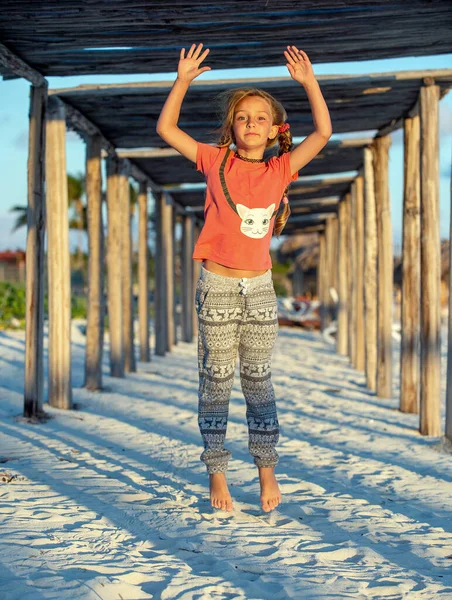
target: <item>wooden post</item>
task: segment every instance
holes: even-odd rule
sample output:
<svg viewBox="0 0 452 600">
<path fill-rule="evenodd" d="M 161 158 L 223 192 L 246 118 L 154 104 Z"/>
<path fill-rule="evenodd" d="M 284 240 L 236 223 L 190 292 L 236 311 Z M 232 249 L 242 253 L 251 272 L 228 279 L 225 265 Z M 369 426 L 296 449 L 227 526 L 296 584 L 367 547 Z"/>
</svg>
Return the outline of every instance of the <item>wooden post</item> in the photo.
<svg viewBox="0 0 452 600">
<path fill-rule="evenodd" d="M 365 337 L 364 314 L 364 185 L 363 176 L 359 175 L 355 181 L 356 222 L 356 284 L 355 288 L 356 298 L 356 349 L 355 366 L 357 370 L 364 371 L 365 367 Z"/>
<path fill-rule="evenodd" d="M 48 101 L 46 136 L 46 184 L 48 240 L 48 264 L 49 286 L 48 290 L 49 310 L 49 371 L 48 386 L 49 404 L 57 408 L 68 409 L 72 408 L 71 367 L 71 293 L 69 239 L 68 198 L 66 164 L 66 130 L 64 105 L 57 99 L 51 96 Z"/>
<path fill-rule="evenodd" d="M 377 282 L 377 381 L 376 391 L 378 397 L 392 398 L 392 321 L 393 299 L 393 263 L 392 234 L 388 174 L 388 162 L 391 140 L 389 136 L 383 136 L 375 139 L 374 146 L 374 175 L 377 223 L 378 253 L 377 263 L 378 267 Z"/>
<path fill-rule="evenodd" d="M 85 380 L 84 385 L 90 390 L 98 390 L 102 388 L 102 366 L 104 322 L 103 273 L 103 234 L 101 184 L 101 140 L 99 136 L 92 136 L 87 139 L 86 164 L 86 183 L 88 234 L 88 290 L 85 371 Z"/>
<path fill-rule="evenodd" d="M 441 434 L 440 419 L 440 396 L 441 390 L 440 353 L 440 255 L 439 202 L 439 151 L 438 128 L 439 86 L 429 85 L 421 88 L 420 95 L 421 119 L 421 377 L 420 400 L 420 432 L 425 435 L 437 436 Z"/>
<path fill-rule="evenodd" d="M 172 204 L 171 208 L 172 230 L 172 242 L 171 247 L 172 263 L 171 263 L 173 287 L 173 334 L 172 343 L 176 345 L 178 342 L 178 326 L 179 319 L 177 301 L 177 267 L 176 263 L 178 258 L 176 250 L 177 246 L 176 235 L 176 229 L 179 221 L 177 213 L 174 206 Z"/>
<path fill-rule="evenodd" d="M 192 258 L 193 244 L 194 221 L 193 216 L 183 215 L 183 222 L 182 253 L 182 276 L 181 289 L 182 311 L 182 324 L 183 340 L 190 343 L 193 339 L 193 320 L 194 300 L 193 277 L 193 262 Z"/>
<path fill-rule="evenodd" d="M 156 246 L 155 269 L 155 280 L 154 301 L 155 313 L 154 317 L 155 329 L 155 353 L 160 356 L 164 356 L 167 348 L 167 320 L 166 297 L 166 255 L 167 251 L 164 228 L 165 209 L 166 201 L 165 193 L 163 191 L 156 199 Z"/>
<path fill-rule="evenodd" d="M 339 225 L 338 216 L 334 216 L 331 221 L 332 227 L 332 241 L 331 245 L 332 249 L 331 258 L 331 286 L 335 291 L 338 295 L 338 237 Z M 337 316 L 338 310 L 337 301 L 330 295 L 331 301 L 332 319 L 337 322 Z"/>
<path fill-rule="evenodd" d="M 367 386 L 371 391 L 376 391 L 377 355 L 377 231 L 373 160 L 371 148 L 364 148 L 364 158 L 365 218 L 364 288 L 364 314 L 366 335 L 365 336 L 365 370 Z"/>
<path fill-rule="evenodd" d="M 134 340 L 134 321 L 133 298 L 132 255 L 131 211 L 130 202 L 130 190 L 127 167 L 121 160 L 119 179 L 119 188 L 121 219 L 122 262 L 121 269 L 123 309 L 123 321 L 124 366 L 125 372 L 136 372 L 136 366 Z"/>
<path fill-rule="evenodd" d="M 323 275 L 323 301 L 325 309 L 325 326 L 327 326 L 331 323 L 332 315 L 332 298 L 330 292 L 330 288 L 332 281 L 332 253 L 333 249 L 332 247 L 333 241 L 332 222 L 331 218 L 326 219 L 325 232 L 325 251 Z"/>
<path fill-rule="evenodd" d="M 140 361 L 149 363 L 151 359 L 149 339 L 150 335 L 149 328 L 149 261 L 148 238 L 148 216 L 147 193 L 147 187 L 144 182 L 140 182 L 138 199 L 139 209 L 139 245 L 138 268 L 139 297 L 138 301 L 139 309 Z"/>
<path fill-rule="evenodd" d="M 46 202 L 44 189 L 45 175 L 45 131 L 46 127 L 45 118 L 47 102 L 47 86 L 40 87 L 30 86 L 29 140 L 27 173 L 28 179 L 27 241 L 26 250 L 26 320 L 24 403 L 24 417 L 39 416 L 43 411 L 43 331 L 44 309 L 44 249 L 46 212 L 45 207 Z"/>
<path fill-rule="evenodd" d="M 110 374 L 114 377 L 124 377 L 124 369 L 123 314 L 121 271 L 121 224 L 122 218 L 119 189 L 119 163 L 117 157 L 107 157 L 107 194 L 108 244 L 107 258 L 108 264 L 108 316 L 110 347 Z"/>
<path fill-rule="evenodd" d="M 357 220 L 356 197 L 356 181 L 351 183 L 350 206 L 350 242 L 349 249 L 350 255 L 349 300 L 349 356 L 351 364 L 356 368 L 356 321 L 357 295 L 356 291 L 357 279 L 357 247 L 356 240 Z"/>
<path fill-rule="evenodd" d="M 449 275 L 448 320 L 448 342 L 447 365 L 447 377 L 446 400 L 446 421 L 445 436 L 452 442 L 452 270 L 449 266 Z M 449 265 L 452 265 L 452 209 L 450 215 L 449 251 Z M 451 210 L 452 208 L 452 171 L 451 169 L 450 190 L 450 196 Z"/>
<path fill-rule="evenodd" d="M 349 272 L 347 266 L 347 258 L 349 255 L 349 248 L 347 243 L 349 227 L 348 202 L 348 194 L 346 198 L 340 201 L 338 209 L 339 222 L 338 241 L 338 291 L 339 301 L 337 321 L 337 332 L 336 351 L 341 355 L 347 355 L 348 351 L 348 295 L 349 287 L 348 278 Z"/>
<path fill-rule="evenodd" d="M 166 320 L 167 325 L 166 332 L 166 350 L 171 352 L 175 337 L 174 306 L 174 255 L 174 236 L 173 213 L 173 207 L 169 198 L 165 194 L 165 201 L 162 207 L 163 211 L 163 233 L 165 248 L 165 290 L 166 297 L 165 302 L 167 315 Z"/>
<path fill-rule="evenodd" d="M 326 309 L 324 301 L 325 271 L 325 233 L 319 233 L 319 256 L 317 272 L 317 293 L 319 302 L 320 316 L 320 326 L 322 331 L 326 328 Z"/>
<path fill-rule="evenodd" d="M 415 413 L 419 412 L 419 389 L 420 375 L 419 371 L 420 335 L 420 188 L 419 168 L 420 164 L 420 116 L 404 119 L 404 195 L 403 218 L 402 269 L 401 328 L 400 385 L 400 410 L 404 412 Z"/>
</svg>

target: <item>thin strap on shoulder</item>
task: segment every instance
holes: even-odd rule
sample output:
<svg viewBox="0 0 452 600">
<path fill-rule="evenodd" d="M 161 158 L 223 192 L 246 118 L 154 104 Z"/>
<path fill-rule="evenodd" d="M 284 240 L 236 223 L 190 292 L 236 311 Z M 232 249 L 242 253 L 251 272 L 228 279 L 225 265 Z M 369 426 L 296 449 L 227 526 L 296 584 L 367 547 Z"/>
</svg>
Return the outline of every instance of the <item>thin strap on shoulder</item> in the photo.
<svg viewBox="0 0 452 600">
<path fill-rule="evenodd" d="M 231 152 L 229 147 L 226 152 L 222 162 L 220 166 L 219 173 L 220 180 L 224 195 L 228 203 L 234 211 L 238 214 L 236 206 L 232 200 L 227 187 L 224 174 L 224 169 L 228 158 Z"/>
</svg>

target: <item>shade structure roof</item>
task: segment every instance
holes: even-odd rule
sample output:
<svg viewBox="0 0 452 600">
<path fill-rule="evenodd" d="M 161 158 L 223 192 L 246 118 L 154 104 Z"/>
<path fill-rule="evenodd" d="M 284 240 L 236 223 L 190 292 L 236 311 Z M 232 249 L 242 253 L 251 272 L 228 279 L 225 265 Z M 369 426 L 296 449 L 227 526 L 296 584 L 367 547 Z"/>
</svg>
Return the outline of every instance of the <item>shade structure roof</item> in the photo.
<svg viewBox="0 0 452 600">
<path fill-rule="evenodd" d="M 452 3 L 442 0 L 412 0 L 408 3 L 400 0 L 303 0 L 270 0 L 206 2 L 202 0 L 176 0 L 167 3 L 160 0 L 96 0 L 63 0 L 3 0 L 0 13 L 0 42 L 43 75 L 52 76 L 111 73 L 148 73 L 175 71 L 179 48 L 200 40 L 211 49 L 209 63 L 213 69 L 284 65 L 283 49 L 286 44 L 300 41 L 313 62 L 331 62 L 446 53 L 452 49 Z M 10 70 L 0 66 L 0 74 L 7 78 L 15 76 Z"/>
<path fill-rule="evenodd" d="M 386 73 L 363 76 L 321 76 L 317 78 L 320 84 L 331 115 L 334 134 L 374 130 L 395 126 L 398 119 L 407 115 L 416 104 L 420 88 L 425 81 L 433 81 L 440 87 L 442 96 L 452 87 L 452 70 Z M 156 122 L 171 86 L 167 81 L 119 85 L 94 85 L 50 91 L 78 110 L 95 123 L 116 148 L 164 147 L 165 143 L 156 132 Z M 179 122 L 180 127 L 200 142 L 213 143 L 218 139 L 218 128 L 220 124 L 219 109 L 215 101 L 222 92 L 232 88 L 249 87 L 263 88 L 273 94 L 285 106 L 293 137 L 303 137 L 313 130 L 311 111 L 307 97 L 302 87 L 291 79 L 285 78 L 224 80 L 215 82 L 194 82 L 188 92 L 183 105 Z"/>
</svg>

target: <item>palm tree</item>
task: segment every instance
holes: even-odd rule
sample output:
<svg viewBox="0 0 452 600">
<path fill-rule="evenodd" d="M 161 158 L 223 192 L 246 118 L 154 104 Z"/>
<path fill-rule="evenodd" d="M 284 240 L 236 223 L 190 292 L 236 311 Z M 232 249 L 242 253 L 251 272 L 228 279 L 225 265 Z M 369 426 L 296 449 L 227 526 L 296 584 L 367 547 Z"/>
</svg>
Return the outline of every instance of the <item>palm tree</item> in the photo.
<svg viewBox="0 0 452 600">
<path fill-rule="evenodd" d="M 87 231 L 87 226 L 86 207 L 84 206 L 82 198 L 85 192 L 85 177 L 81 172 L 75 176 L 69 174 L 67 176 L 68 194 L 68 204 L 69 208 L 72 208 L 75 214 L 70 220 L 69 225 L 70 229 L 77 229 L 79 233 L 78 238 L 77 263 L 79 267 L 83 267 L 83 251 L 82 247 L 83 243 L 83 231 Z"/>
</svg>

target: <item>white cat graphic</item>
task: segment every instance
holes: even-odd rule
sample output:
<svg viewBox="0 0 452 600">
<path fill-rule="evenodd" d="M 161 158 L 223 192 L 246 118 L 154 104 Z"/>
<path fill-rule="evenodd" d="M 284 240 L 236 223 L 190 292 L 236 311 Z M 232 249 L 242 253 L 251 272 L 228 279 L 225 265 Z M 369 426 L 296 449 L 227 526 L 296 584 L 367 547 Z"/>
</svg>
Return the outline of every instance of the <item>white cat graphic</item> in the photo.
<svg viewBox="0 0 452 600">
<path fill-rule="evenodd" d="M 266 208 L 249 208 L 243 205 L 239 204 L 236 205 L 237 211 L 242 220 L 240 231 L 245 235 L 251 238 L 262 238 L 268 232 L 271 218 L 274 211 L 275 205 L 274 203 Z"/>
</svg>

